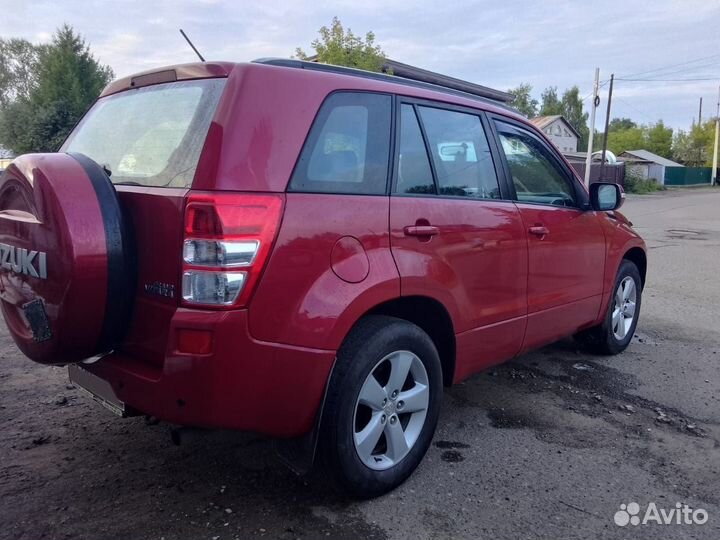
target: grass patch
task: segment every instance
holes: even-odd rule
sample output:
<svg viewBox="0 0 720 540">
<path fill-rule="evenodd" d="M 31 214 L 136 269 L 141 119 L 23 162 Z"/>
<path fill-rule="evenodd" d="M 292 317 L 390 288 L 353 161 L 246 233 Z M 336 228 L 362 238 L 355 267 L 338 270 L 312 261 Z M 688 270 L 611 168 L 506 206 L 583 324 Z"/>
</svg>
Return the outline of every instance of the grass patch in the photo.
<svg viewBox="0 0 720 540">
<path fill-rule="evenodd" d="M 661 185 L 653 179 L 648 179 L 632 175 L 626 175 L 624 188 L 626 192 L 637 194 L 645 194 L 663 190 L 664 186 Z"/>
</svg>

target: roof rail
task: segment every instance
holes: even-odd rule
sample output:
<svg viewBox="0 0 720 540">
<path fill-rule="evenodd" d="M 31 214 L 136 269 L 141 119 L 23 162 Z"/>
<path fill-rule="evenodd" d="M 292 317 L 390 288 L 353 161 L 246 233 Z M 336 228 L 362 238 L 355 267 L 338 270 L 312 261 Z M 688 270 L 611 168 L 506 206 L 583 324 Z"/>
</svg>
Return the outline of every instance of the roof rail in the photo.
<svg viewBox="0 0 720 540">
<path fill-rule="evenodd" d="M 372 72 L 349 67 L 291 59 L 269 57 L 256 59 L 252 63 L 317 71 L 335 73 L 375 80 L 436 91 L 478 101 L 496 106 L 515 113 L 520 114 L 517 110 L 509 106 L 501 100 L 483 96 L 432 83 L 390 75 L 384 73 Z"/>
</svg>

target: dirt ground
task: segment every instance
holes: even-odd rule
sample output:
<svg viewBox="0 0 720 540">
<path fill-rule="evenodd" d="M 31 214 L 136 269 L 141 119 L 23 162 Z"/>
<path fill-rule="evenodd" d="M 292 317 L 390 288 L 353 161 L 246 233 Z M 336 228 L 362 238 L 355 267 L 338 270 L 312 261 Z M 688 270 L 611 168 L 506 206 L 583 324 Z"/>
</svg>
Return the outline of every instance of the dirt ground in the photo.
<svg viewBox="0 0 720 540">
<path fill-rule="evenodd" d="M 37 540 L 41 538 L 144 539 L 346 538 L 409 539 L 480 538 L 720 538 L 720 394 L 718 318 L 720 314 L 720 190 L 700 189 L 631 198 L 623 209 L 649 243 L 649 275 L 638 333 L 626 354 L 611 358 L 590 356 L 578 350 L 573 341 L 564 341 L 481 374 L 445 392 L 440 427 L 425 461 L 406 484 L 383 498 L 362 502 L 340 499 L 318 481 L 294 476 L 274 456 L 271 442 L 250 435 L 220 432 L 191 437 L 180 446 L 172 445 L 167 424 L 148 424 L 143 418 L 119 419 L 69 386 L 65 369 L 37 366 L 20 356 L 4 328 L 0 332 L 0 538 Z M 648 524 L 617 526 L 612 516 L 630 502 L 672 510 L 678 502 L 708 512 L 706 524 Z"/>
</svg>

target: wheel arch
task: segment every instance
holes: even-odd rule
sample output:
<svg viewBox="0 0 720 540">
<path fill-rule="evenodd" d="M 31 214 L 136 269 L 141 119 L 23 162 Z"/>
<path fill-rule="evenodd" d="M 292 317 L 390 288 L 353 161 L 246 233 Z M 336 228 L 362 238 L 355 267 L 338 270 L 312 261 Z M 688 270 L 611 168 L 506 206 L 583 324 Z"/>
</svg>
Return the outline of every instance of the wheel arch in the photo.
<svg viewBox="0 0 720 540">
<path fill-rule="evenodd" d="M 647 265 L 647 256 L 645 251 L 639 247 L 633 247 L 626 251 L 621 259 L 632 261 L 637 267 L 641 277 L 641 284 L 644 289 L 646 281 Z"/>
<path fill-rule="evenodd" d="M 392 298 L 381 302 L 366 311 L 351 324 L 346 333 L 346 337 L 361 319 L 369 315 L 384 315 L 396 317 L 417 325 L 427 333 L 437 348 L 440 357 L 443 380 L 443 385 L 447 387 L 451 385 L 454 377 L 456 353 L 456 342 L 453 323 L 449 313 L 445 306 L 436 299 L 425 296 L 408 296 Z M 308 433 L 298 439 L 279 440 L 275 442 L 275 448 L 281 460 L 292 470 L 299 474 L 305 474 L 311 470 L 315 460 L 318 438 L 328 390 L 335 364 L 334 362 L 327 378 L 324 395 L 317 412 L 314 426 Z"/>
<path fill-rule="evenodd" d="M 358 320 L 368 315 L 384 315 L 396 317 L 415 324 L 428 334 L 438 351 L 441 363 L 444 387 L 451 386 L 455 372 L 456 344 L 454 327 L 450 314 L 444 305 L 437 300 L 426 296 L 404 296 L 382 302 L 366 312 Z"/>
</svg>

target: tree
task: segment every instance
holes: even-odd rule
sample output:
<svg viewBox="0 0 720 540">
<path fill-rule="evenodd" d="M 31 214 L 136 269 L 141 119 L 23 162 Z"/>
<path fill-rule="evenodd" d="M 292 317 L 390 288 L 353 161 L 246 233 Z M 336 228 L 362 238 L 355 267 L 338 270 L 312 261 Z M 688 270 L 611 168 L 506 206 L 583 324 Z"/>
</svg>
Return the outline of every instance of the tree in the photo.
<svg viewBox="0 0 720 540">
<path fill-rule="evenodd" d="M 583 111 L 583 102 L 580 96 L 579 88 L 574 86 L 564 92 L 561 101 L 561 113 L 570 124 L 580 135 L 578 142 L 578 150 L 587 150 L 589 135 L 589 129 L 587 125 L 588 113 Z"/>
<path fill-rule="evenodd" d="M 508 90 L 508 93 L 513 96 L 512 106 L 520 112 L 529 118 L 533 118 L 537 115 L 538 105 L 538 101 L 531 96 L 532 88 L 531 84 L 521 83 L 518 87 Z"/>
<path fill-rule="evenodd" d="M 672 157 L 672 150 L 673 132 L 672 128 L 665 127 L 663 121 L 659 120 L 656 124 L 647 127 L 645 131 L 647 139 L 646 148 L 650 151 L 656 154 L 669 159 Z"/>
<path fill-rule="evenodd" d="M 672 152 L 673 159 L 688 166 L 700 167 L 703 166 L 712 166 L 715 125 L 715 118 L 711 118 L 703 124 L 699 125 L 694 123 L 690 131 L 686 132 L 681 130 L 676 133 L 673 139 Z"/>
<path fill-rule="evenodd" d="M 56 151 L 72 128 L 100 93 L 102 89 L 113 77 L 113 72 L 109 67 L 101 65 L 93 56 L 83 38 L 74 32 L 70 26 L 64 25 L 55 34 L 51 44 L 38 49 L 38 59 L 33 71 L 35 77 L 25 95 L 22 91 L 15 94 L 11 103 L 5 107 L 0 118 L 0 143 L 19 153 Z"/>
<path fill-rule="evenodd" d="M 311 45 L 315 51 L 314 55 L 318 62 L 361 69 L 376 72 L 382 72 L 386 57 L 384 52 L 380 46 L 375 44 L 375 34 L 371 31 L 367 32 L 364 39 L 354 34 L 349 27 L 346 31 L 338 17 L 334 17 L 330 27 L 324 26 L 319 29 L 320 38 L 314 40 Z M 296 48 L 295 56 L 302 60 L 307 60 L 311 57 L 300 48 Z"/>
<path fill-rule="evenodd" d="M 642 127 L 634 127 L 615 131 L 608 130 L 608 149 L 617 155 L 629 150 L 646 149 L 646 139 Z"/>
<path fill-rule="evenodd" d="M 543 116 L 559 115 L 563 114 L 562 105 L 561 101 L 558 98 L 557 87 L 548 87 L 541 93 L 541 102 L 540 115 Z"/>
<path fill-rule="evenodd" d="M 5 107 L 18 99 L 29 99 L 30 91 L 35 87 L 37 80 L 37 70 L 38 58 L 43 46 L 37 46 L 24 39 L 13 38 L 8 40 L 0 39 L 0 107 Z"/>
<path fill-rule="evenodd" d="M 664 126 L 662 119 L 654 124 L 638 126 L 629 119 L 621 119 L 615 123 L 611 122 L 608 134 L 608 148 L 617 155 L 629 150 L 635 150 L 644 149 L 666 158 L 672 158 L 673 129 Z M 616 126 L 627 126 L 621 129 Z"/>
<path fill-rule="evenodd" d="M 638 127 L 637 124 L 629 118 L 613 118 L 610 122 L 608 132 L 617 131 Z"/>
</svg>

